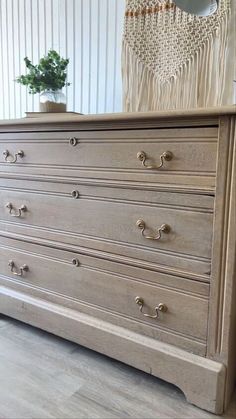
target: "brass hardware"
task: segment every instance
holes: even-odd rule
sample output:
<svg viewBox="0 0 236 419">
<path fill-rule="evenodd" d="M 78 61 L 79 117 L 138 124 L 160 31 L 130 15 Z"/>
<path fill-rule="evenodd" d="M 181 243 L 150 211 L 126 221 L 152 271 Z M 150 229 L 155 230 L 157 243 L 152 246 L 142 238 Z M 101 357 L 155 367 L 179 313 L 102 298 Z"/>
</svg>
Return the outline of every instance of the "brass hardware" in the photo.
<svg viewBox="0 0 236 419">
<path fill-rule="evenodd" d="M 135 299 L 136 304 L 139 305 L 139 309 L 142 314 L 146 317 L 154 319 L 159 318 L 159 312 L 166 312 L 168 309 L 166 305 L 162 303 L 161 303 L 156 307 L 154 309 L 156 313 L 156 314 L 153 315 L 146 313 L 143 312 L 144 303 L 144 299 L 138 296 Z"/>
<path fill-rule="evenodd" d="M 167 161 L 168 161 L 172 160 L 173 156 L 172 152 L 168 151 L 164 152 L 160 157 L 160 165 L 158 166 L 147 165 L 146 163 L 147 157 L 146 153 L 143 151 L 141 151 L 137 153 L 137 157 L 139 161 L 140 160 L 143 166 L 148 169 L 158 169 L 162 168 L 164 164 L 164 160 Z"/>
<path fill-rule="evenodd" d="M 71 194 L 74 199 L 78 199 L 79 197 L 79 191 L 77 190 L 73 190 L 71 193 Z"/>
<path fill-rule="evenodd" d="M 163 223 L 159 229 L 158 227 L 157 234 L 153 236 L 145 235 L 144 230 L 145 232 L 146 226 L 146 225 L 144 221 L 140 219 L 136 222 L 137 227 L 140 229 L 141 229 L 141 233 L 144 238 L 152 240 L 157 240 L 161 239 L 162 235 L 162 233 L 168 234 L 169 233 L 171 229 L 169 225 Z"/>
<path fill-rule="evenodd" d="M 14 154 L 14 157 L 12 156 L 8 150 L 4 150 L 6 151 L 3 151 L 3 155 L 5 156 L 5 161 L 9 163 L 13 163 L 17 162 L 18 155 L 21 158 L 25 157 L 24 156 L 24 152 L 21 150 Z M 11 156 L 11 159 L 8 160 L 8 157 Z"/>
<path fill-rule="evenodd" d="M 23 265 L 19 268 L 20 272 L 18 272 L 14 271 L 15 265 L 14 261 L 10 260 L 9 259 L 8 265 L 11 269 L 11 271 L 14 275 L 19 276 L 23 276 L 24 272 L 26 272 L 30 269 L 29 268 L 26 264 Z"/>
<path fill-rule="evenodd" d="M 73 265 L 78 267 L 80 264 L 79 260 L 77 258 L 73 258 L 75 259 L 72 259 L 72 263 Z"/>
<path fill-rule="evenodd" d="M 69 140 L 69 144 L 72 146 L 76 146 L 78 143 L 79 142 L 77 138 L 75 137 L 71 137 Z"/>
<path fill-rule="evenodd" d="M 5 207 L 9 209 L 9 214 L 13 217 L 20 217 L 22 216 L 22 212 L 26 212 L 27 211 L 27 207 L 24 205 L 23 205 L 19 208 L 16 210 L 11 203 L 7 203 Z M 17 212 L 18 210 L 18 214 Z"/>
</svg>

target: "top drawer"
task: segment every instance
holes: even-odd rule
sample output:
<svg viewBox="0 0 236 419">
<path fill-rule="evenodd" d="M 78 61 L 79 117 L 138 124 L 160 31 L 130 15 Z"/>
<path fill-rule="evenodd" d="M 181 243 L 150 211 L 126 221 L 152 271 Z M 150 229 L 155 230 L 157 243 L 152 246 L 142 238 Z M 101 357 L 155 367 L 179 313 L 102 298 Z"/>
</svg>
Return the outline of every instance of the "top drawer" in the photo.
<svg viewBox="0 0 236 419">
<path fill-rule="evenodd" d="M 51 175 L 57 175 L 62 168 L 64 175 L 75 175 L 79 177 L 88 177 L 119 180 L 123 178 L 128 181 L 139 181 L 176 184 L 197 185 L 214 187 L 216 164 L 217 142 L 218 129 L 214 127 L 200 128 L 163 129 L 86 132 L 54 132 L 6 134 L 0 134 L 0 169 L 5 172 L 7 167 L 11 166 L 11 171 L 38 172 L 46 167 L 50 170 Z M 203 178 L 199 182 L 199 174 Z"/>
</svg>

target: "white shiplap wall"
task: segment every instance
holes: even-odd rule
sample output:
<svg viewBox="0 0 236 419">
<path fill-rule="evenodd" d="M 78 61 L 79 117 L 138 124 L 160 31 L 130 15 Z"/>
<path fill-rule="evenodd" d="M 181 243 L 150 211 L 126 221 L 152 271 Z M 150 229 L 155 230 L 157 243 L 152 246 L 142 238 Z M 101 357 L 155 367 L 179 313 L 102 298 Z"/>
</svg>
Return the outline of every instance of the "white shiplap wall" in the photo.
<svg viewBox="0 0 236 419">
<path fill-rule="evenodd" d="M 17 76 L 25 73 L 24 57 L 28 56 L 34 64 L 51 48 L 55 49 L 64 57 L 70 58 L 70 63 L 68 69 L 68 79 L 72 84 L 67 90 L 67 106 L 69 111 L 88 113 L 100 113 L 121 111 L 122 103 L 121 68 L 121 47 L 122 31 L 125 0 L 0 0 L 0 119 L 22 117 L 25 111 L 38 111 L 39 95 L 29 95 L 26 89 L 13 81 Z"/>
</svg>

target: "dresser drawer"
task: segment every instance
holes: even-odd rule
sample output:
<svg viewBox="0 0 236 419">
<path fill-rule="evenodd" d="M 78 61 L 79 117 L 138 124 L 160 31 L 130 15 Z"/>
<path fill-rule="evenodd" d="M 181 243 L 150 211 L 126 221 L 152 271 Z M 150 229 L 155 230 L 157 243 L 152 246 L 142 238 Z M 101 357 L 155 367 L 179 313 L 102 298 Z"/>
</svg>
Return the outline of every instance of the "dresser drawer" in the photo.
<svg viewBox="0 0 236 419">
<path fill-rule="evenodd" d="M 49 232 L 59 234 L 60 232 L 66 234 L 65 241 L 70 242 L 71 236 L 75 236 L 80 244 L 80 239 L 86 238 L 91 240 L 90 247 L 96 247 L 100 241 L 103 245 L 103 250 L 111 251 L 111 247 L 114 243 L 127 248 L 127 255 L 130 248 L 135 249 L 137 258 L 142 250 L 148 251 L 151 262 L 158 262 L 158 252 L 169 254 L 179 257 L 184 256 L 198 257 L 204 259 L 211 258 L 212 227 L 213 219 L 213 209 L 208 207 L 214 202 L 207 197 L 198 197 L 185 194 L 166 194 L 151 192 L 135 191 L 106 188 L 101 188 L 82 186 L 75 187 L 70 185 L 53 184 L 55 190 L 51 191 L 46 183 L 43 190 L 27 191 L 0 188 L 0 220 L 16 226 L 16 232 L 18 226 L 35 227 L 34 235 L 37 235 L 37 230 L 45 229 L 44 236 Z M 28 234 L 26 228 L 24 234 Z"/>
<path fill-rule="evenodd" d="M 117 264 L 84 255 L 28 244 L 28 251 L 26 244 L 21 245 L 14 241 L 14 246 L 9 245 L 8 239 L 8 245 L 4 246 L 4 240 L 1 246 L 0 261 L 0 275 L 6 277 L 10 281 L 16 281 L 22 284 L 61 295 L 107 311 L 107 317 L 109 321 L 109 313 L 118 314 L 145 324 L 175 333 L 180 333 L 186 336 L 193 336 L 203 342 L 206 338 L 208 302 L 207 291 L 209 287 L 194 283 L 190 292 L 190 285 L 186 288 L 185 282 L 179 278 L 179 284 L 173 291 L 170 286 L 170 279 L 166 276 L 159 278 L 162 285 L 158 285 L 158 275 L 155 279 L 156 283 L 150 283 L 155 276 L 143 270 L 139 270 L 139 275 L 135 277 L 135 271 L 125 265 L 117 268 Z"/>
<path fill-rule="evenodd" d="M 214 177 L 216 169 L 217 137 L 217 128 L 182 128 L 178 129 L 137 130 L 123 131 L 81 132 L 42 133 L 0 134 L 0 163 L 1 170 L 6 170 L 10 163 L 12 171 L 29 171 L 46 168 L 54 171 L 62 169 L 77 170 L 79 176 L 89 176 L 103 178 L 117 179 L 125 177 L 129 180 L 143 180 L 155 182 L 159 181 L 165 182 L 163 175 L 168 173 L 177 176 L 180 183 L 184 182 L 182 176 L 187 175 L 196 176 L 200 174 L 204 176 Z M 171 179 L 165 181 L 176 183 L 175 176 Z M 192 181 L 199 184 L 199 178 Z M 190 181 L 187 177 L 186 182 Z"/>
</svg>

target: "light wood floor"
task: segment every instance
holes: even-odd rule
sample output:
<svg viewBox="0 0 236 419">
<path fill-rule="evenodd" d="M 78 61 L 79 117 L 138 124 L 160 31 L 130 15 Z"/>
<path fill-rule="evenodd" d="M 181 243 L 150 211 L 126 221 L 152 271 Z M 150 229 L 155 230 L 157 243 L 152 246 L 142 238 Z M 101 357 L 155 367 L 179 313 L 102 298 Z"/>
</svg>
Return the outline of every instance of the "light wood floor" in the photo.
<svg viewBox="0 0 236 419">
<path fill-rule="evenodd" d="M 0 317 L 0 418 L 5 419 L 84 418 L 174 418 L 178 419 L 191 418 L 203 419 L 208 418 L 218 418 L 218 416 L 212 415 L 188 404 L 180 390 L 173 386 L 147 374 L 77 345 L 6 317 Z M 236 397 L 225 417 L 226 418 L 236 418 Z"/>
</svg>

